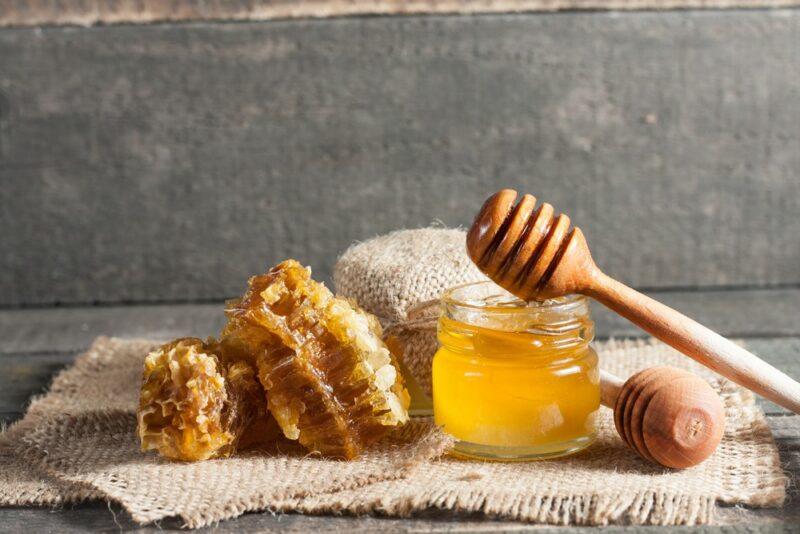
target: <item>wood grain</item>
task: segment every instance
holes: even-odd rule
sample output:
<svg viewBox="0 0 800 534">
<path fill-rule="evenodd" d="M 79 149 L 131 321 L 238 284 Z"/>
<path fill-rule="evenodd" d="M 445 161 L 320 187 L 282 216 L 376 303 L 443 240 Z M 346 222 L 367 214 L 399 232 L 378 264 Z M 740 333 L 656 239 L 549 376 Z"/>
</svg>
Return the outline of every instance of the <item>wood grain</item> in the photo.
<svg viewBox="0 0 800 534">
<path fill-rule="evenodd" d="M 800 415 L 800 382 L 764 361 L 739 345 L 673 309 L 614 280 L 600 272 L 594 267 L 586 278 L 586 285 L 577 291 L 584 293 L 601 302 L 615 312 L 626 318 L 647 332 L 719 374 Z M 581 270 L 588 262 L 584 261 L 579 263 Z M 555 288 L 551 288 L 551 294 L 559 294 Z"/>
<path fill-rule="evenodd" d="M 725 425 L 725 410 L 722 400 L 706 381 L 688 372 L 678 372 L 670 376 L 662 366 L 648 391 L 644 390 L 632 412 L 632 418 L 623 424 L 631 427 L 632 445 L 643 456 L 665 466 L 682 469 L 695 465 L 703 461 L 715 451 L 723 436 Z"/>
<path fill-rule="evenodd" d="M 0 12 L 0 26 L 77 25 L 195 21 L 243 21 L 311 17 L 328 17 L 360 15 L 396 15 L 458 13 L 462 14 L 519 12 L 523 11 L 683 9 L 688 8 L 769 8 L 798 6 L 798 0 L 234 0 L 198 2 L 194 0 L 172 0 L 168 3 L 158 0 L 86 0 L 66 3 L 55 0 L 5 0 L 6 9 Z"/>
<path fill-rule="evenodd" d="M 183 336 L 205 337 L 217 333 L 225 323 L 222 301 L 206 304 L 75 307 L 14 310 L 0 310 L 0 352 L 35 353 L 82 350 L 89 346 L 92 340 L 99 335 L 110 335 L 122 337 L 153 337 L 159 339 L 168 339 Z M 695 318 L 726 336 L 751 338 L 800 336 L 800 323 L 796 320 L 800 309 L 800 290 L 756 290 L 728 291 L 714 290 L 701 292 L 671 291 L 659 291 L 647 293 L 652 297 Z M 614 337 L 642 337 L 647 334 L 631 323 L 601 305 L 594 303 L 591 311 L 598 339 Z"/>
<path fill-rule="evenodd" d="M 291 255 L 312 265 L 320 278 L 327 278 L 337 255 L 351 243 L 398 228 L 431 224 L 466 225 L 487 193 L 503 186 L 535 191 L 571 216 L 597 251 L 597 263 L 613 276 L 637 287 L 799 285 L 800 185 L 800 107 L 793 105 L 800 87 L 800 11 L 746 11 L 581 13 L 447 17 L 392 17 L 234 24 L 203 24 L 0 30 L 0 98 L 0 243 L 0 305 L 222 299 L 239 293 L 249 275 Z"/>
<path fill-rule="evenodd" d="M 723 435 L 725 424 L 725 413 L 722 400 L 707 382 L 689 372 L 671 367 L 653 367 L 634 374 L 625 381 L 601 369 L 600 374 L 600 388 L 601 404 L 613 410 L 615 427 L 619 435 L 628 446 L 643 458 L 658 465 L 681 469 L 700 463 L 715 451 Z"/>
</svg>

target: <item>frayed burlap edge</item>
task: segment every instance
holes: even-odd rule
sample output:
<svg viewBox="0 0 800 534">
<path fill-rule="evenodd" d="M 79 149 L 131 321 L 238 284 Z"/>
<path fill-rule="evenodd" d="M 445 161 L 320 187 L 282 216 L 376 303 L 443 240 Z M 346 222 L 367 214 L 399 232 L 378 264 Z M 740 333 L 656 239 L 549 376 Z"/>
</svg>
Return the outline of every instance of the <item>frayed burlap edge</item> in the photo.
<svg viewBox="0 0 800 534">
<path fill-rule="evenodd" d="M 271 509 L 274 502 L 301 501 L 310 497 L 332 494 L 384 481 L 404 479 L 431 459 L 440 456 L 452 446 L 452 440 L 431 424 L 419 421 L 403 429 L 401 442 L 396 442 L 392 436 L 354 462 L 326 461 L 306 454 L 295 458 L 283 474 L 288 475 L 305 470 L 307 474 L 287 485 L 276 484 L 273 477 L 264 477 L 254 485 L 249 473 L 268 461 L 279 465 L 269 472 L 280 474 L 286 458 L 253 452 L 242 455 L 235 464 L 231 459 L 189 464 L 165 461 L 152 454 L 139 453 L 135 446 L 135 416 L 129 412 L 111 411 L 86 413 L 76 416 L 44 417 L 35 428 L 22 436 L 14 449 L 16 455 L 59 482 L 90 490 L 94 496 L 118 502 L 136 523 L 145 524 L 175 516 L 180 517 L 188 528 L 199 528 L 252 511 Z M 161 486 L 163 480 L 181 480 L 180 485 L 167 492 Z M 184 503 L 184 492 L 199 493 L 200 504 L 193 502 Z M 223 490 L 241 476 L 242 482 L 234 492 Z M 371 460 L 373 467 L 356 469 L 358 462 Z M 202 470 L 194 468 L 211 467 L 215 462 L 218 467 Z M 218 484 L 205 490 L 202 486 L 214 484 Z M 352 476 L 347 468 L 354 468 Z"/>
<path fill-rule="evenodd" d="M 725 400 L 732 428 L 745 434 L 728 436 L 717 454 L 730 455 L 729 445 L 757 452 L 737 462 L 731 458 L 722 465 L 723 471 L 742 478 L 741 485 L 729 481 L 712 496 L 689 495 L 680 491 L 603 491 L 599 494 L 561 493 L 521 495 L 494 484 L 480 488 L 480 482 L 490 480 L 505 467 L 501 464 L 462 464 L 447 460 L 425 462 L 403 479 L 364 479 L 336 487 L 330 492 L 300 492 L 246 497 L 226 508 L 207 514 L 181 515 L 188 526 L 197 527 L 253 510 L 290 511 L 320 514 L 373 514 L 408 517 L 419 511 L 433 508 L 465 513 L 481 513 L 493 517 L 551 524 L 708 524 L 714 520 L 715 501 L 754 506 L 778 506 L 784 500 L 786 480 L 771 432 L 751 393 L 717 377 L 695 363 L 682 358 L 685 366 L 709 379 Z M 26 465 L 43 465 L 54 478 L 50 479 L 73 494 L 59 497 L 56 487 L 20 504 L 51 504 L 106 495 L 93 484 L 73 484 L 57 470 L 37 452 L 23 446 Z M 604 362 L 613 368 L 615 361 L 650 359 L 669 355 L 663 345 L 651 340 L 614 340 L 598 344 Z M 81 356 L 75 366 L 99 372 L 107 371 L 99 362 L 112 363 L 113 358 L 104 359 L 102 348 L 120 350 L 129 342 L 104 338 L 93 346 L 94 357 Z M 34 432 L 49 415 L 38 409 L 3 435 L 2 444 L 15 434 Z M 632 458 L 621 444 L 606 441 L 592 448 L 595 460 L 614 463 L 614 454 Z M 71 392 L 78 385 L 75 374 L 66 370 L 54 382 L 55 390 Z M 54 409 L 54 400 L 47 395 L 33 405 Z M 549 463 L 569 472 L 570 459 Z M 153 517 L 138 515 L 134 518 L 141 522 L 153 521 Z M 446 487 L 436 483 L 436 476 L 448 482 Z M 146 347 L 148 342 L 140 341 L 136 347 Z M 107 495 L 120 501 L 123 495 Z M 616 489 L 625 484 L 610 484 Z M 645 463 L 636 469 L 647 469 Z M 545 469 L 548 462 L 538 468 Z"/>
<path fill-rule="evenodd" d="M 432 488 L 386 502 L 361 492 L 342 492 L 329 496 L 323 501 L 312 499 L 279 503 L 273 509 L 280 512 L 300 512 L 312 514 L 328 513 L 340 515 L 374 514 L 389 517 L 411 517 L 423 510 L 457 511 L 462 514 L 480 514 L 490 518 L 540 524 L 569 526 L 584 525 L 588 526 L 627 525 L 704 525 L 713 523 L 716 508 L 715 499 L 710 497 L 694 497 L 678 493 L 665 494 L 653 491 L 642 494 L 623 492 L 607 495 L 577 495 L 521 497 L 512 495 L 499 496 L 481 491 L 465 492 L 455 495 L 447 490 Z M 380 483 L 369 489 L 379 493 L 395 491 Z"/>
<path fill-rule="evenodd" d="M 0 506 L 43 506 L 56 508 L 68 504 L 73 504 L 86 501 L 101 499 L 102 495 L 87 485 L 73 483 L 60 480 L 36 468 L 16 454 L 8 442 L 8 438 L 5 431 L 0 437 Z"/>
</svg>

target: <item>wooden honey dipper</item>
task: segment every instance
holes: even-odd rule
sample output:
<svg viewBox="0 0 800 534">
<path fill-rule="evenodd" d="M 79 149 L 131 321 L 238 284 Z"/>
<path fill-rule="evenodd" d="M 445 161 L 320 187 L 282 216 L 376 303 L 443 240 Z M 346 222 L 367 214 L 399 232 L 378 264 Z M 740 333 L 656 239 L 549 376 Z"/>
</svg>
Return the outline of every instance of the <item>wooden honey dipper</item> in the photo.
<svg viewBox="0 0 800 534">
<path fill-rule="evenodd" d="M 611 374 L 601 370 L 600 383 L 602 404 L 613 409 L 616 429 L 623 441 L 641 457 L 651 462 L 670 468 L 686 468 L 700 463 L 714 452 L 723 436 L 725 423 L 725 409 L 720 398 L 708 383 L 690 372 L 672 367 L 652 367 L 636 373 L 625 382 Z"/>
<path fill-rule="evenodd" d="M 467 250 L 474 263 L 496 283 L 524 300 L 542 300 L 579 292 L 599 301 L 656 337 L 725 377 L 796 413 L 800 413 L 800 384 L 785 374 L 736 344 L 674 310 L 628 287 L 604 274 L 593 261 L 583 234 L 579 228 L 572 228 L 569 218 L 564 213 L 554 217 L 553 207 L 546 202 L 536 209 L 536 198 L 526 193 L 516 206 L 517 191 L 504 189 L 491 196 L 481 208 L 467 235 Z"/>
</svg>

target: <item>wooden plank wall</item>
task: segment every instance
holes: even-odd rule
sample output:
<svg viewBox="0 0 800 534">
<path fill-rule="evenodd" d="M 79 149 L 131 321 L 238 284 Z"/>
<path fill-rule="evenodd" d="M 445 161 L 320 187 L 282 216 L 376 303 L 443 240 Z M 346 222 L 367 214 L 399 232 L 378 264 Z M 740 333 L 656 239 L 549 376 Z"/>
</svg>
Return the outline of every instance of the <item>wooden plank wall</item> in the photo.
<svg viewBox="0 0 800 534">
<path fill-rule="evenodd" d="M 466 225 L 485 195 L 504 185 L 530 190 L 566 212 L 586 231 L 596 258 L 608 272 L 640 288 L 799 286 L 800 278 L 800 10 L 588 13 L 369 18 L 222 24 L 0 29 L 0 306 L 216 300 L 238 294 L 247 276 L 287 256 L 298 257 L 327 279 L 337 255 L 352 242 L 394 229 L 431 224 Z"/>
<path fill-rule="evenodd" d="M 569 11 L 705 9 L 765 8 L 794 7 L 800 6 L 800 0 L 215 0 L 199 2 L 195 0 L 87 0 L 67 2 L 60 0 L 3 0 L 0 16 L 0 26 L 83 25 L 202 21 L 256 21 L 295 18 L 321 18 L 370 15 L 454 14 Z"/>
</svg>

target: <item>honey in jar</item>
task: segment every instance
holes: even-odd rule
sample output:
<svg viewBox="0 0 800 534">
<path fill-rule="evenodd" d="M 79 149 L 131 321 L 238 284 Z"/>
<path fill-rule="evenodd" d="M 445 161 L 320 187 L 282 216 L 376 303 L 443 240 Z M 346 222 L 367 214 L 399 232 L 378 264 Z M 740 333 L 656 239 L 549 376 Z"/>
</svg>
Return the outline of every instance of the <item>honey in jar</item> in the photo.
<svg viewBox="0 0 800 534">
<path fill-rule="evenodd" d="M 439 349 L 434 357 L 432 373 L 434 414 L 436 423 L 457 440 L 455 455 L 491 460 L 518 461 L 551 458 L 577 452 L 590 444 L 595 436 L 595 417 L 600 405 L 598 358 L 591 346 L 594 330 L 585 297 L 575 295 L 539 302 L 525 303 L 490 281 L 457 286 L 444 294 L 438 328 Z"/>
</svg>

